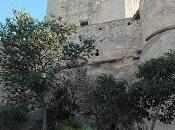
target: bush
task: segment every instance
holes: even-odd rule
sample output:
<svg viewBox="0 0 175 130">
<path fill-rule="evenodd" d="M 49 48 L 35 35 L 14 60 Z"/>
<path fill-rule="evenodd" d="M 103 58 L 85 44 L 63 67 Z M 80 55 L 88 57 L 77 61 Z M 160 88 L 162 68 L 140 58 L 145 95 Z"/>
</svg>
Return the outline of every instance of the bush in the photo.
<svg viewBox="0 0 175 130">
<path fill-rule="evenodd" d="M 101 128 L 117 129 L 115 128 L 121 129 L 130 128 L 133 124 L 134 121 L 131 115 L 131 112 L 129 100 L 129 95 L 127 92 L 128 85 L 127 81 L 123 79 L 117 80 L 112 76 L 110 75 L 100 75 L 102 76 L 98 76 L 95 82 L 95 84 L 92 91 L 91 101 L 92 101 L 93 110 L 97 117 L 97 123 L 100 129 Z"/>
<path fill-rule="evenodd" d="M 81 127 L 77 128 L 76 128 L 72 122 L 68 121 L 62 121 L 64 122 L 57 123 L 56 128 L 55 130 L 93 130 L 93 129 L 87 126 L 83 125 Z"/>
<path fill-rule="evenodd" d="M 76 104 L 75 103 L 71 101 L 70 94 L 69 96 L 67 88 L 63 87 L 64 88 L 56 88 L 58 89 L 54 92 L 53 97 L 50 102 L 51 102 L 51 104 L 49 108 L 47 109 L 48 121 L 48 126 L 49 130 L 55 129 L 53 128 L 55 125 L 56 121 L 69 119 L 72 115 L 74 111 L 78 108 Z"/>
<path fill-rule="evenodd" d="M 138 78 L 137 82 L 134 84 L 135 90 L 139 90 L 140 91 L 136 91 L 139 99 L 141 109 L 143 107 L 145 111 L 146 115 L 144 114 L 145 118 L 151 121 L 151 126 L 150 130 L 153 130 L 157 121 L 159 121 L 162 123 L 166 124 L 170 124 L 174 121 L 175 117 L 175 107 L 174 103 L 175 87 L 175 51 L 173 50 L 172 50 L 158 58 L 154 58 L 139 64 L 138 67 L 138 72 L 136 73 L 136 77 Z"/>
<path fill-rule="evenodd" d="M 26 121 L 27 121 L 26 115 L 27 113 L 27 109 L 25 107 L 21 106 L 14 106 L 8 105 L 4 105 L 0 107 L 0 129 L 3 130 L 19 130 L 21 124 L 25 122 Z"/>
</svg>

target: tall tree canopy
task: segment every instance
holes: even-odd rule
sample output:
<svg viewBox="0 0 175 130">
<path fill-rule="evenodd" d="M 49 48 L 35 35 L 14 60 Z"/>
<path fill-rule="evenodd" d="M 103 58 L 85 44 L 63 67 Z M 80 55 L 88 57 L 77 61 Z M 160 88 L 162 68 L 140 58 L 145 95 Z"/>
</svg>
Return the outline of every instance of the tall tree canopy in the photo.
<svg viewBox="0 0 175 130">
<path fill-rule="evenodd" d="M 138 71 L 137 75 L 136 75 L 139 80 L 138 81 L 134 86 L 135 91 L 140 92 L 138 93 L 137 94 L 138 98 L 137 98 L 140 102 L 140 106 L 144 108 L 147 119 L 151 120 L 152 121 L 151 130 L 153 130 L 156 122 L 158 120 L 163 123 L 170 124 L 175 118 L 175 104 L 174 100 L 175 90 L 175 52 L 171 50 L 171 52 L 165 54 L 165 55 L 155 59 L 151 59 L 148 61 L 141 63 L 138 67 Z"/>
<path fill-rule="evenodd" d="M 1 75 L 2 83 L 6 92 L 6 101 L 13 104 L 20 104 L 30 106 L 27 104 L 36 104 L 43 107 L 45 106 L 45 99 L 43 99 L 47 94 L 50 91 L 54 88 L 58 87 L 57 81 L 60 70 L 67 67 L 76 64 L 80 64 L 88 61 L 87 60 L 92 54 L 93 49 L 95 48 L 94 43 L 94 39 L 90 37 L 79 36 L 79 41 L 76 42 L 71 39 L 71 35 L 77 31 L 77 26 L 66 21 L 62 19 L 52 20 L 47 20 L 39 22 L 33 18 L 25 12 L 14 11 L 14 18 L 7 18 L 5 24 L 1 24 L 0 29 L 0 41 L 1 45 L 0 49 L 0 57 Z"/>
</svg>

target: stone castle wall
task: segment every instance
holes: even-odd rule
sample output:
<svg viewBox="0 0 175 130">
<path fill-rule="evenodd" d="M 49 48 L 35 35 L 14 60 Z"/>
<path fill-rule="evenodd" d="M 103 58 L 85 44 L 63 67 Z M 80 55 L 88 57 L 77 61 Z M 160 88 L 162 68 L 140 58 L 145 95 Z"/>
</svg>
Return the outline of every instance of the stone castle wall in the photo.
<svg viewBox="0 0 175 130">
<path fill-rule="evenodd" d="M 143 57 L 141 58 L 145 60 L 151 58 L 158 57 L 171 49 L 175 48 L 175 0 L 142 0 L 140 4 L 141 23 L 143 24 L 141 25 L 142 31 L 142 36 L 143 42 L 147 43 L 146 44 Z"/>
<path fill-rule="evenodd" d="M 77 34 L 83 34 L 94 37 L 96 40 L 96 48 L 97 48 L 99 52 L 99 56 L 95 56 L 89 61 L 92 63 L 97 63 L 97 64 L 90 66 L 90 71 L 88 72 L 94 75 L 95 74 L 106 73 L 115 75 L 116 76 L 126 76 L 128 72 L 132 69 L 133 64 L 135 64 L 138 60 L 138 56 L 137 51 L 142 49 L 143 47 L 140 30 L 140 21 L 135 21 L 131 19 L 124 19 L 120 20 L 116 20 L 108 22 L 90 25 L 81 28 L 79 33 Z"/>
<path fill-rule="evenodd" d="M 89 25 L 80 28 L 79 34 L 84 34 L 92 36 L 96 39 L 97 47 L 99 52 L 99 56 L 94 56 L 90 61 L 89 70 L 89 74 L 96 75 L 102 73 L 107 73 L 112 74 L 117 77 L 126 76 L 134 71 L 135 65 L 138 61 L 143 61 L 160 56 L 171 49 L 175 49 L 175 0 L 141 0 L 140 5 L 138 4 L 140 0 L 88 0 L 61 0 L 61 4 L 48 0 L 48 11 L 47 16 L 53 13 L 57 18 L 60 14 L 69 20 L 74 22 L 87 21 Z M 165 125 L 157 121 L 156 125 L 155 130 L 175 130 L 175 122 L 171 125 Z M 138 6 L 139 6 L 139 11 L 140 19 L 136 20 L 126 17 L 131 17 L 137 10 Z"/>
<path fill-rule="evenodd" d="M 52 13 L 56 18 L 60 16 L 65 18 L 70 21 L 74 22 L 89 21 L 87 26 L 80 27 L 80 30 L 78 34 L 83 34 L 91 36 L 95 38 L 97 44 L 97 48 L 99 52 L 99 56 L 94 57 L 89 61 L 94 64 L 89 66 L 89 73 L 92 74 L 108 73 L 117 76 L 126 76 L 128 72 L 132 71 L 132 66 L 138 61 L 139 57 L 136 51 L 142 50 L 143 46 L 142 41 L 142 37 L 140 32 L 141 28 L 140 20 L 134 20 L 131 18 L 125 18 L 128 17 L 132 17 L 135 13 L 138 8 L 139 2 L 141 0 L 81 0 L 56 0 L 54 3 L 53 0 L 48 0 L 47 18 L 49 18 Z"/>
<path fill-rule="evenodd" d="M 122 19 L 132 17 L 135 13 L 138 8 L 139 2 L 141 0 L 48 0 L 48 4 L 46 17 L 48 18 L 52 16 L 57 17 L 57 18 L 61 16 L 73 22 L 75 22 L 88 21 L 90 25 L 91 24 L 100 23 L 115 20 Z"/>
</svg>

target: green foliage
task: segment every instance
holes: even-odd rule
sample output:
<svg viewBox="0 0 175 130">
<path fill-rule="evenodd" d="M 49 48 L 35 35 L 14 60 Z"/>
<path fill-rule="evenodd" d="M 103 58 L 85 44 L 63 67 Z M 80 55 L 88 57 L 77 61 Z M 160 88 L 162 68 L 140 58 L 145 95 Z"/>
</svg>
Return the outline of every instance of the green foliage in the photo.
<svg viewBox="0 0 175 130">
<path fill-rule="evenodd" d="M 32 97 L 35 93 L 38 97 L 40 97 L 51 88 L 55 86 L 54 81 L 55 74 L 58 73 L 61 68 L 60 62 L 64 60 L 64 63 L 81 59 L 85 59 L 90 56 L 92 51 L 94 47 L 94 40 L 90 38 L 86 39 L 80 37 L 80 43 L 76 43 L 70 40 L 70 35 L 76 31 L 76 26 L 65 21 L 61 19 L 41 22 L 37 21 L 24 12 L 14 11 L 14 18 L 7 19 L 6 24 L 1 26 L 0 30 L 1 48 L 1 62 L 0 62 L 2 69 L 1 77 L 3 80 L 3 84 L 6 88 L 8 92 L 10 92 L 13 99 L 14 99 L 14 95 L 20 96 L 20 103 L 22 99 L 22 96 L 30 98 L 28 97 L 31 93 Z"/>
<path fill-rule="evenodd" d="M 89 57 L 93 54 L 92 52 L 95 47 L 94 44 L 94 39 L 90 37 L 80 36 L 76 42 L 71 39 L 71 34 L 75 33 L 77 29 L 77 26 L 66 21 L 62 19 L 52 20 L 46 20 L 40 22 L 34 19 L 28 14 L 26 12 L 22 12 L 14 11 L 14 17 L 6 19 L 6 23 L 0 26 L 0 41 L 1 45 L 0 50 L 0 62 L 1 70 L 0 77 L 2 80 L 2 84 L 6 93 L 6 101 L 11 104 L 15 104 L 28 105 L 31 109 L 34 107 L 42 108 L 43 107 L 49 108 L 50 102 L 46 102 L 45 98 L 49 92 L 55 91 L 56 88 L 60 87 L 58 83 L 59 81 L 58 77 L 61 75 L 61 70 L 71 67 L 71 65 L 77 65 L 86 62 Z M 61 105 L 58 106 L 61 107 Z"/>
<path fill-rule="evenodd" d="M 84 125 L 78 128 L 75 128 L 74 125 L 75 124 L 73 124 L 69 121 L 63 121 L 65 122 L 61 122 L 56 125 L 56 129 L 54 130 L 93 130 L 93 129 Z"/>
<path fill-rule="evenodd" d="M 23 98 L 21 97 L 28 97 L 28 99 L 33 99 L 33 95 L 37 95 L 38 101 L 41 96 L 51 88 L 55 86 L 54 81 L 55 73 L 58 73 L 61 68 L 61 61 L 64 61 L 64 64 L 77 61 L 82 59 L 83 61 L 90 57 L 91 53 L 94 48 L 94 40 L 91 38 L 85 38 L 80 35 L 80 43 L 72 42 L 69 36 L 76 31 L 76 26 L 65 21 L 61 19 L 57 20 L 52 20 L 48 21 L 40 22 L 34 19 L 26 13 L 22 12 L 14 11 L 14 18 L 10 18 L 6 20 L 6 24 L 1 26 L 0 30 L 1 54 L 1 60 L 0 64 L 2 68 L 1 78 L 3 79 L 4 86 L 6 87 L 7 91 L 11 93 L 10 99 L 17 99 L 13 96 L 16 95 L 21 99 L 17 102 L 22 102 Z M 28 96 L 32 95 L 32 97 Z"/>
<path fill-rule="evenodd" d="M 28 111 L 27 108 L 20 106 L 19 106 L 4 105 L 0 107 L 0 129 L 5 130 L 17 130 L 19 129 L 21 124 L 25 122 L 27 119 L 26 115 Z"/>
<path fill-rule="evenodd" d="M 64 120 L 69 119 L 72 115 L 73 117 L 73 115 L 72 111 L 73 112 L 78 109 L 77 103 L 76 105 L 73 101 L 72 103 L 72 101 L 69 94 L 68 93 L 67 89 L 64 86 L 63 88 L 59 88 L 55 91 L 53 95 L 54 95 L 50 102 L 51 102 L 51 104 L 48 109 L 47 111 L 48 119 L 48 126 L 49 130 L 55 129 L 54 128 L 56 121 L 60 120 Z"/>
<path fill-rule="evenodd" d="M 120 129 L 129 128 L 132 126 L 135 120 L 135 117 L 131 115 L 133 115 L 133 111 L 135 108 L 133 104 L 131 104 L 131 96 L 127 93 L 128 85 L 127 81 L 123 79 L 119 80 L 114 79 L 114 77 L 106 75 L 102 75 L 98 77 L 97 77 L 94 88 L 93 87 L 92 96 L 93 108 L 95 113 L 97 116 L 97 118 L 99 126 L 102 126 L 102 129 L 105 126 L 112 127 L 109 129 L 113 129 L 116 127 Z"/>
<path fill-rule="evenodd" d="M 143 63 L 138 66 L 138 70 L 137 77 L 139 79 L 137 83 L 136 84 L 138 85 L 134 85 L 137 90 L 137 94 L 140 93 L 139 98 L 138 98 L 140 102 L 140 106 L 144 108 L 145 111 L 150 114 L 146 115 L 147 119 L 152 120 L 158 120 L 164 123 L 169 124 L 174 120 L 175 116 L 175 106 L 174 101 L 175 87 L 175 51 L 170 51 L 172 52 L 168 53 L 161 57 L 156 59 L 152 59 Z"/>
</svg>

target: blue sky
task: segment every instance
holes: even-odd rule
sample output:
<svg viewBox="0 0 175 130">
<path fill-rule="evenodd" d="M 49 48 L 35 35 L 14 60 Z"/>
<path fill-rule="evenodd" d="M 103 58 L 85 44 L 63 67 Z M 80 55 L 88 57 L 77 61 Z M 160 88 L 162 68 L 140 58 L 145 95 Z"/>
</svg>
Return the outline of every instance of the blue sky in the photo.
<svg viewBox="0 0 175 130">
<path fill-rule="evenodd" d="M 30 15 L 40 20 L 42 20 L 44 17 L 46 13 L 47 4 L 47 0 L 0 0 L 0 21 L 3 22 L 4 22 L 6 17 L 12 16 L 12 9 L 23 10 L 23 9 L 27 11 Z"/>
</svg>

